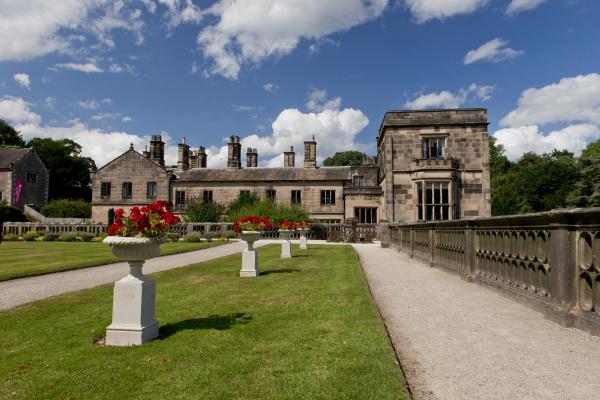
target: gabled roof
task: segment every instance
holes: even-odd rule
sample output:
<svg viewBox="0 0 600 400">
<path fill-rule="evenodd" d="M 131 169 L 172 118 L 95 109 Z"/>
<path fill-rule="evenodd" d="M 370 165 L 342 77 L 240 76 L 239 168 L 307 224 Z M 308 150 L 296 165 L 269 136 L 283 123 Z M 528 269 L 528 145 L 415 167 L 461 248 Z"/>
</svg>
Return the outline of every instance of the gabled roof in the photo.
<svg viewBox="0 0 600 400">
<path fill-rule="evenodd" d="M 98 172 L 105 168 L 111 164 L 117 161 L 131 152 L 132 153 L 138 156 L 152 165 L 157 167 L 167 172 L 166 168 L 155 162 L 145 157 L 134 149 L 130 148 L 125 152 L 115 158 L 102 166 L 95 171 L 93 172 Z"/>
<path fill-rule="evenodd" d="M 25 155 L 34 150 L 31 148 L 21 148 L 9 147 L 0 148 L 0 169 L 9 169 L 11 165 L 15 163 L 19 160 Z"/>
<path fill-rule="evenodd" d="M 178 181 L 189 182 L 223 182 L 256 181 L 330 181 L 351 180 L 351 167 L 345 166 L 343 167 L 301 168 L 289 167 L 291 168 L 259 168 L 261 167 L 238 169 L 217 169 L 197 168 L 175 173 L 178 175 Z"/>
</svg>

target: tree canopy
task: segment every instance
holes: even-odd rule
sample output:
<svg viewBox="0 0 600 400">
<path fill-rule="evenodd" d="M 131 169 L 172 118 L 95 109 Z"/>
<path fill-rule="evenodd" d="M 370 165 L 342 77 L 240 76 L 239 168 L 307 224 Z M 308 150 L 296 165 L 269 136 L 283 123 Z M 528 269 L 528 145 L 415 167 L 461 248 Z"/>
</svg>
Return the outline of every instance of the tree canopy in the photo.
<svg viewBox="0 0 600 400">
<path fill-rule="evenodd" d="M 58 199 L 63 198 L 91 200 L 90 175 L 90 171 L 96 168 L 94 161 L 90 158 L 81 156 L 81 146 L 75 142 L 69 139 L 56 140 L 49 138 L 33 138 L 27 143 L 27 147 L 34 148 L 50 172 L 49 199 Z"/>
<path fill-rule="evenodd" d="M 18 132 L 11 126 L 4 121 L 5 120 L 0 119 L 0 146 L 4 145 L 5 146 L 13 146 L 24 147 L 25 143 L 21 136 L 19 132 Z"/>
<path fill-rule="evenodd" d="M 325 159 L 323 165 L 326 166 L 358 166 L 362 165 L 363 159 L 366 155 L 366 154 L 359 151 L 352 151 L 337 152 L 332 156 Z"/>
</svg>

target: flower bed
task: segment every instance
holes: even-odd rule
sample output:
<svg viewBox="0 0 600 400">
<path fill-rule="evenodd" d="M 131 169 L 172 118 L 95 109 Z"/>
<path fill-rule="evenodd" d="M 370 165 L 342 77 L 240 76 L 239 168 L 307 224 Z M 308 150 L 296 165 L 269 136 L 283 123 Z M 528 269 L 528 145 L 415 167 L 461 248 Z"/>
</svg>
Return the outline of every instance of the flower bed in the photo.
<svg viewBox="0 0 600 400">
<path fill-rule="evenodd" d="M 269 230 L 272 228 L 271 222 L 265 217 L 248 216 L 239 220 L 234 221 L 233 232 L 239 233 L 245 231 L 252 231 L 257 232 Z"/>
</svg>

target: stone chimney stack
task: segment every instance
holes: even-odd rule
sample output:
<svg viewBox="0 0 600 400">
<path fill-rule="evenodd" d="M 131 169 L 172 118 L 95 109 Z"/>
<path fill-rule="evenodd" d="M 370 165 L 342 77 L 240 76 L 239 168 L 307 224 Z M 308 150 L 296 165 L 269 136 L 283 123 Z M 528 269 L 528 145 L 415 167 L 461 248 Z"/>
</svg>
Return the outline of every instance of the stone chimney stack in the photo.
<svg viewBox="0 0 600 400">
<path fill-rule="evenodd" d="M 190 168 L 190 147 L 186 143 L 186 139 L 184 136 L 181 143 L 178 144 L 178 157 L 177 170 L 186 170 Z"/>
<path fill-rule="evenodd" d="M 143 150 L 143 155 L 145 158 L 150 159 L 150 152 L 148 151 L 148 147 L 146 144 L 144 151 Z"/>
<path fill-rule="evenodd" d="M 295 153 L 293 147 L 294 146 L 291 146 L 290 151 L 284 152 L 284 167 L 287 168 L 291 167 L 295 167 Z"/>
<path fill-rule="evenodd" d="M 197 151 L 198 161 L 198 168 L 207 168 L 207 156 L 206 151 L 204 147 L 200 146 Z"/>
<path fill-rule="evenodd" d="M 230 142 L 228 145 L 228 161 L 227 168 L 231 168 L 240 169 L 241 167 L 241 151 L 240 136 L 230 136 Z"/>
<path fill-rule="evenodd" d="M 164 143 L 162 139 L 161 135 L 152 135 L 150 143 L 150 160 L 155 162 L 162 166 L 166 165 L 165 164 L 164 157 Z"/>
<path fill-rule="evenodd" d="M 312 141 L 304 141 L 304 168 L 316 168 L 316 150 L 317 144 L 313 134 Z"/>
<path fill-rule="evenodd" d="M 189 161 L 189 165 L 191 169 L 198 168 L 198 154 L 197 150 L 195 150 L 191 149 L 190 152 Z"/>
<path fill-rule="evenodd" d="M 250 168 L 256 168 L 258 165 L 258 156 L 257 149 L 249 148 L 248 147 L 246 155 L 247 161 L 247 167 Z"/>
</svg>

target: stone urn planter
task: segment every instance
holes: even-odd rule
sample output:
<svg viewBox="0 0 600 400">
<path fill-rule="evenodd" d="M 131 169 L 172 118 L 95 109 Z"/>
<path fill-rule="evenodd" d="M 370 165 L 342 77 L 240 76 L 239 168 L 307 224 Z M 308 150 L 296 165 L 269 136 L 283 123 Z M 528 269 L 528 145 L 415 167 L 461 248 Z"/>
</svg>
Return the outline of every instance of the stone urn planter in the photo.
<svg viewBox="0 0 600 400">
<path fill-rule="evenodd" d="M 245 241 L 247 247 L 243 250 L 242 255 L 242 267 L 240 273 L 240 277 L 256 277 L 260 275 L 258 258 L 258 254 L 254 248 L 254 242 L 260 239 L 260 232 L 256 231 L 241 231 L 241 239 Z"/>
<path fill-rule="evenodd" d="M 281 258 L 292 258 L 291 243 L 290 239 L 293 231 L 289 230 L 280 230 L 279 233 L 281 239 L 283 239 L 281 251 Z"/>
<path fill-rule="evenodd" d="M 165 240 L 160 238 L 108 236 L 102 242 L 111 246 L 113 254 L 119 258 L 129 263 L 129 274 L 114 284 L 112 322 L 107 328 L 106 333 L 106 345 L 117 346 L 125 346 L 140 345 L 157 337 L 159 332 L 159 324 L 155 317 L 155 282 L 144 275 L 142 270 L 145 260 L 155 257 L 160 256 L 160 244 Z"/>
<path fill-rule="evenodd" d="M 300 243 L 299 248 L 302 250 L 306 250 L 307 248 L 307 236 L 306 236 L 309 231 L 308 229 L 298 229 L 297 231 L 300 235 Z"/>
</svg>

